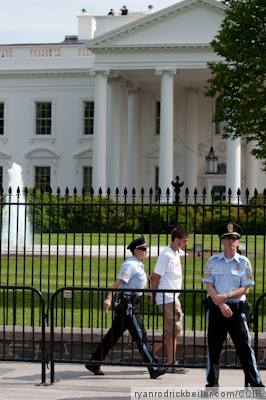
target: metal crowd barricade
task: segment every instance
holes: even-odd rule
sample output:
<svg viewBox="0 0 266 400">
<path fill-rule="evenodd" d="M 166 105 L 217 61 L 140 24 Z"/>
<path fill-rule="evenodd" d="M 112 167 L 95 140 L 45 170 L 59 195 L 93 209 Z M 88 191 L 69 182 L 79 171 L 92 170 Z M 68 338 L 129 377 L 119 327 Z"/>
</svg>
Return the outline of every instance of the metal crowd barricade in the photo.
<svg viewBox="0 0 266 400">
<path fill-rule="evenodd" d="M 110 290 L 119 293 L 126 291 L 121 289 L 81 287 L 64 287 L 57 290 L 52 296 L 50 306 L 51 318 L 50 322 L 51 330 L 50 356 L 51 384 L 55 382 L 55 370 L 54 366 L 56 362 L 88 364 L 139 366 L 152 367 L 152 366 L 161 367 L 169 366 L 166 361 L 166 351 L 164 345 L 158 363 L 154 359 L 149 363 L 145 362 L 134 355 L 133 341 L 129 340 L 129 335 L 122 335 L 119 341 L 119 352 L 118 357 L 113 346 L 108 354 L 108 358 L 100 362 L 90 360 L 92 354 L 111 326 L 115 314 L 113 306 L 109 309 L 108 315 L 103 309 L 102 304 Z M 148 304 L 149 297 L 145 295 L 155 292 L 171 293 L 179 291 L 182 297 L 181 303 L 186 303 L 186 310 L 190 313 L 187 324 L 190 330 L 190 336 L 186 338 L 186 323 L 184 323 L 184 334 L 181 339 L 183 351 L 178 356 L 181 362 L 177 366 L 206 367 L 206 324 L 202 326 L 204 310 L 201 302 L 206 295 L 206 290 L 182 290 L 176 291 L 168 290 L 139 289 L 136 291 L 144 293 L 139 308 L 144 325 L 148 330 L 148 342 L 151 344 L 157 341 L 164 341 L 165 337 L 163 315 L 157 308 L 157 306 Z M 202 329 L 203 353 L 200 363 L 196 363 L 195 345 L 197 329 Z M 188 339 L 192 351 L 191 355 L 186 355 L 185 345 Z M 66 328 L 69 324 L 63 324 L 71 319 L 71 328 Z M 200 318 L 196 321 L 196 314 L 200 312 Z M 106 319 L 108 328 L 103 328 L 106 324 Z M 100 328 L 94 328 L 100 324 Z M 176 364 L 171 364 L 170 366 L 176 366 Z M 57 334 L 57 340 L 54 339 Z M 76 339 L 74 344 L 74 335 Z"/>
<path fill-rule="evenodd" d="M 27 286 L 16 286 L 0 285 L 0 296 L 1 308 L 3 313 L 0 317 L 0 340 L 3 344 L 0 351 L 0 361 L 20 361 L 41 362 L 42 365 L 41 370 L 42 379 L 41 384 L 45 384 L 46 379 L 45 368 L 46 347 L 45 346 L 45 321 L 47 316 L 45 312 L 45 303 L 42 293 L 33 287 Z M 41 352 L 35 347 L 37 336 L 41 336 Z"/>
<path fill-rule="evenodd" d="M 254 332 L 255 340 L 254 349 L 256 358 L 258 361 L 258 354 L 259 342 L 258 344 L 259 336 L 259 307 L 261 304 L 262 300 L 266 297 L 266 293 L 263 293 L 257 300 L 255 304 L 254 313 Z M 263 332 L 264 312 L 265 312 L 264 305 L 264 301 L 263 300 L 262 306 L 262 312 L 263 316 L 261 320 L 262 327 L 261 328 L 261 332 Z M 260 365 L 260 369 L 266 369 L 266 366 Z"/>
</svg>

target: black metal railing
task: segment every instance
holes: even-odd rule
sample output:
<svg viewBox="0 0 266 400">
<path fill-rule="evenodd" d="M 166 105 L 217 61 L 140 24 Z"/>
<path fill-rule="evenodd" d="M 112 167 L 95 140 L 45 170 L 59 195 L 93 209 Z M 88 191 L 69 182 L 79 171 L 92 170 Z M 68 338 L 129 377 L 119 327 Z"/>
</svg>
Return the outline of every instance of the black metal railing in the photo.
<svg viewBox="0 0 266 400">
<path fill-rule="evenodd" d="M 54 196 L 51 190 L 48 194 L 38 190 L 24 188 L 22 201 L 22 190 L 17 190 L 13 199 L 11 190 L 6 194 L 0 192 L 0 225 L 1 235 L 0 258 L 0 285 L 22 285 L 35 287 L 43 293 L 45 301 L 49 302 L 53 293 L 62 286 L 99 287 L 110 287 L 118 275 L 120 264 L 131 254 L 125 248 L 136 237 L 145 234 L 150 247 L 148 258 L 144 262 L 147 275 L 153 271 L 157 257 L 162 249 L 171 242 L 170 232 L 177 223 L 188 230 L 190 234 L 189 242 L 185 253 L 181 260 L 183 272 L 183 289 L 201 290 L 205 288 L 200 281 L 208 258 L 222 249 L 217 234 L 219 227 L 230 220 L 241 225 L 244 233 L 239 251 L 250 258 L 256 283 L 250 290 L 249 299 L 254 306 L 256 298 L 265 291 L 265 273 L 266 189 L 260 195 L 256 191 L 251 199 L 248 189 L 243 197 L 238 190 L 236 203 L 232 204 L 232 192 L 228 191 L 227 202 L 223 201 L 223 191 L 218 201 L 213 191 L 208 195 L 205 189 L 200 195 L 195 188 L 193 195 L 177 180 L 174 184 L 176 195 L 173 203 L 170 199 L 170 190 L 167 191 L 165 202 L 161 202 L 162 194 L 160 190 L 156 193 L 157 202 L 152 188 L 147 194 L 142 190 L 138 195 L 134 189 L 130 194 L 126 189 L 122 192 L 117 189 L 115 195 L 108 190 L 105 198 L 100 190 L 96 195 L 93 190 L 87 195 L 84 189 L 79 197 L 75 188 L 72 196 L 67 188 L 63 194 L 59 188 Z M 197 244 L 202 245 L 202 251 L 196 252 Z M 265 332 L 265 323 L 264 318 L 260 329 Z"/>
<path fill-rule="evenodd" d="M 1 306 L 0 327 L 0 343 L 3 343 L 0 347 L 0 361 L 20 361 L 41 362 L 42 366 L 42 383 L 45 383 L 45 361 L 46 355 L 45 332 L 45 324 L 46 320 L 45 305 L 43 295 L 36 289 L 32 287 L 22 286 L 12 286 L 0 285 L 0 302 Z M 40 341 L 40 352 L 36 348 L 36 341 Z M 29 314 L 30 324 L 26 323 L 26 314 Z M 38 323 L 40 318 L 41 324 Z"/>
</svg>

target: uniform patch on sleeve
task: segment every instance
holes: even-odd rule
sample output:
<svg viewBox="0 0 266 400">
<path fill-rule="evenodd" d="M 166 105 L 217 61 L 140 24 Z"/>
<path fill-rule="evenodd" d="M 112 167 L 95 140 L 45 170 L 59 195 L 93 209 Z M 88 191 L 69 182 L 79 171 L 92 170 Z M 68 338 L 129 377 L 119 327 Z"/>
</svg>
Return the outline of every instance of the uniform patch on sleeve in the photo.
<svg viewBox="0 0 266 400">
<path fill-rule="evenodd" d="M 255 280 L 254 279 L 253 275 L 248 274 L 247 277 L 249 279 Z"/>
<path fill-rule="evenodd" d="M 123 271 L 122 273 L 122 278 L 125 279 L 131 278 L 130 277 L 130 275 L 126 275 Z"/>
<path fill-rule="evenodd" d="M 210 262 L 206 265 L 205 272 L 209 272 L 211 270 L 212 266 L 212 265 Z"/>
<path fill-rule="evenodd" d="M 204 273 L 202 277 L 202 278 L 206 278 L 210 276 L 212 274 L 208 273 Z"/>
</svg>

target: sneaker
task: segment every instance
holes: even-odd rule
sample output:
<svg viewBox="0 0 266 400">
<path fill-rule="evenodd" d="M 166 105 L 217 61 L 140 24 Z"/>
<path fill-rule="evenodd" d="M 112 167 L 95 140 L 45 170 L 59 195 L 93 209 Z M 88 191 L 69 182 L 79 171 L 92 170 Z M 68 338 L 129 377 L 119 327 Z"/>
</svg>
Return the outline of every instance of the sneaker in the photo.
<svg viewBox="0 0 266 400">
<path fill-rule="evenodd" d="M 87 364 L 85 365 L 86 369 L 87 369 L 92 372 L 96 375 L 105 375 L 105 373 L 101 370 L 100 366 L 91 364 Z"/>
<path fill-rule="evenodd" d="M 166 373 L 167 372 L 165 368 L 159 368 L 155 370 L 153 369 L 150 370 L 150 377 L 151 379 L 155 379 L 160 376 Z"/>
<path fill-rule="evenodd" d="M 167 373 L 183 374 L 187 373 L 189 370 L 189 369 L 182 367 L 168 367 L 167 369 Z M 176 362 L 175 360 L 174 364 L 178 364 L 177 360 Z"/>
</svg>

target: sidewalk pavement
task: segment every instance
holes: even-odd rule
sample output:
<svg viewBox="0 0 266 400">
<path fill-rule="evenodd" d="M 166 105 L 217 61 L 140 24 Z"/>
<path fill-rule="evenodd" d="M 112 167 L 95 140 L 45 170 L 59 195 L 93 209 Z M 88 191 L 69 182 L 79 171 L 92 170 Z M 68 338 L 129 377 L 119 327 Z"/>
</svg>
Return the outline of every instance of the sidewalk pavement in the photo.
<svg viewBox="0 0 266 400">
<path fill-rule="evenodd" d="M 0 362 L 0 399 L 29 400 L 71 400 L 78 399 L 82 400 L 89 399 L 101 400 L 106 399 L 131 400 L 131 387 L 154 388 L 174 390 L 190 388 L 204 389 L 205 383 L 206 369 L 191 368 L 188 373 L 180 375 L 176 374 L 166 374 L 154 380 L 150 379 L 147 369 L 143 367 L 111 366 L 104 365 L 102 368 L 105 372 L 105 376 L 96 376 L 85 369 L 84 365 L 80 364 L 55 364 L 55 378 L 56 382 L 52 385 L 49 385 L 50 373 L 48 369 L 46 376 L 47 382 L 47 386 L 35 386 L 41 383 L 41 364 L 37 363 L 13 362 Z M 220 370 L 220 388 L 244 387 L 244 375 L 242 370 L 230 369 L 229 368 Z M 266 370 L 260 371 L 262 382 L 266 384 Z"/>
</svg>

